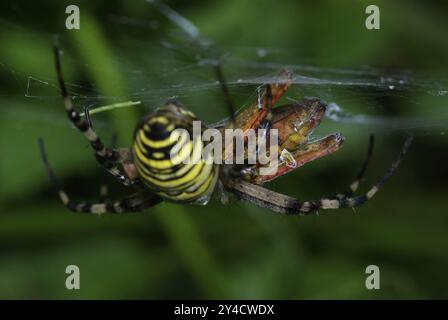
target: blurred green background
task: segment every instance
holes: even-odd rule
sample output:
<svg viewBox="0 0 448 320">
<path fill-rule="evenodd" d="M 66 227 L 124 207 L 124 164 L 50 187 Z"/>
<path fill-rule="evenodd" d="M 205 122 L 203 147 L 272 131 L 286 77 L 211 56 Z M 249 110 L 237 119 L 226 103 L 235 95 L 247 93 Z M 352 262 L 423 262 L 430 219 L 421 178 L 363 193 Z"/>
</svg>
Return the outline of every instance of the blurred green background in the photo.
<svg viewBox="0 0 448 320">
<path fill-rule="evenodd" d="M 0 182 L 0 298 L 54 299 L 109 298 L 142 299 L 164 298 L 357 299 L 448 298 L 446 271 L 448 267 L 447 159 L 448 98 L 446 88 L 448 46 L 446 8 L 444 1 L 337 1 L 166 1 L 169 6 L 189 19 L 213 45 L 201 46 L 187 37 L 152 5 L 142 0 L 122 1 L 4 1 L 0 3 Z M 223 207 L 217 200 L 204 207 L 162 204 L 142 214 L 93 216 L 73 214 L 66 210 L 49 184 L 38 154 L 36 138 L 44 137 L 51 164 L 71 195 L 78 199 L 95 199 L 103 182 L 111 185 L 111 196 L 119 198 L 129 194 L 98 167 L 84 138 L 67 122 L 56 83 L 51 49 L 54 34 L 59 34 L 65 79 L 78 107 L 134 100 L 143 101 L 143 105 L 93 116 L 94 126 L 107 143 L 117 131 L 120 145 L 129 146 L 137 119 L 175 95 L 201 118 L 212 123 L 227 115 L 224 100 L 206 59 L 221 57 L 235 103 L 242 106 L 256 98 L 257 79 L 265 79 L 287 65 L 301 76 L 340 81 L 342 85 L 296 84 L 287 95 L 297 100 L 310 95 L 336 102 L 346 113 L 381 120 L 358 124 L 326 119 L 316 134 L 340 131 L 348 138 L 340 152 L 308 165 L 270 184 L 270 188 L 304 199 L 312 199 L 344 190 L 354 177 L 364 157 L 369 133 L 376 133 L 376 148 L 363 190 L 385 171 L 397 154 L 406 133 L 416 134 L 415 143 L 394 177 L 372 201 L 354 211 L 347 209 L 311 215 L 303 218 L 281 216 L 239 201 Z M 65 30 L 65 6 L 76 3 L 81 9 L 81 30 Z M 366 5 L 377 4 L 381 11 L 381 30 L 368 31 L 364 26 Z M 72 263 L 81 269 L 81 290 L 70 291 L 65 288 L 65 268 Z M 381 290 L 365 289 L 365 268 L 373 263 L 381 269 Z M 366 85 L 348 85 L 352 81 Z"/>
</svg>

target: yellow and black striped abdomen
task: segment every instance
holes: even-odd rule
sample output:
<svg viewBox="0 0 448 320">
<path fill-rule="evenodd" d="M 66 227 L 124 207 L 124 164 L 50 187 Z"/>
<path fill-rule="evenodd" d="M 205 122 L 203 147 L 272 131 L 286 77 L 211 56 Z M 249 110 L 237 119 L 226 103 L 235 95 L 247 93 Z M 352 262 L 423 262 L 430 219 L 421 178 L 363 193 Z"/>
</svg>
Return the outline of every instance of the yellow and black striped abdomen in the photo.
<svg viewBox="0 0 448 320">
<path fill-rule="evenodd" d="M 213 163 L 206 163 L 202 155 L 204 145 L 201 137 L 193 137 L 193 121 L 197 120 L 191 113 L 174 104 L 168 104 L 143 120 L 135 132 L 133 148 L 135 164 L 141 181 L 157 194 L 166 199 L 175 202 L 190 203 L 195 202 L 204 203 L 208 201 L 213 190 L 218 176 L 218 167 Z"/>
</svg>

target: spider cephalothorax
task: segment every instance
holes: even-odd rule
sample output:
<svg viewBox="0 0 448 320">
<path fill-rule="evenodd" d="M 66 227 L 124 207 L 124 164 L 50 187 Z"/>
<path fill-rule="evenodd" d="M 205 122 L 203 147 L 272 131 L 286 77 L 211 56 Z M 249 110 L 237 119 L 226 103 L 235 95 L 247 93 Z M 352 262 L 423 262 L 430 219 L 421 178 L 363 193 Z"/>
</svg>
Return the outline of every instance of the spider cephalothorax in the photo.
<svg viewBox="0 0 448 320">
<path fill-rule="evenodd" d="M 58 182 L 49 165 L 43 146 L 40 139 L 41 154 L 51 179 L 56 185 L 62 201 L 71 211 L 102 214 L 106 212 L 117 213 L 142 211 L 164 200 L 183 204 L 196 203 L 206 204 L 218 184 L 225 190 L 244 200 L 276 212 L 298 215 L 303 215 L 318 209 L 330 209 L 356 207 L 371 199 L 396 169 L 411 143 L 412 139 L 408 136 L 397 159 L 383 177 L 364 194 L 354 196 L 372 153 L 373 143 L 373 136 L 371 136 L 367 157 L 358 175 L 347 191 L 332 196 L 310 201 L 300 201 L 293 197 L 281 194 L 263 187 L 262 185 L 302 166 L 307 163 L 337 151 L 344 140 L 341 134 L 335 133 L 317 140 L 309 139 L 311 133 L 319 124 L 325 114 L 326 103 L 317 98 L 309 98 L 297 103 L 273 107 L 293 82 L 292 72 L 286 70 L 281 72 L 273 83 L 265 85 L 264 92 L 251 104 L 240 112 L 235 114 L 220 68 L 216 66 L 217 75 L 232 114 L 232 118 L 212 127 L 219 132 L 230 128 L 240 130 L 245 140 L 247 132 L 276 129 L 278 133 L 278 146 L 277 153 L 270 152 L 277 164 L 272 171 L 270 166 L 260 162 L 239 164 L 221 167 L 219 163 L 206 161 L 207 157 L 214 158 L 215 154 L 209 150 L 204 159 L 204 143 L 201 138 L 191 134 L 193 130 L 193 122 L 198 120 L 193 114 L 176 101 L 170 101 L 164 106 L 142 119 L 137 126 L 132 147 L 115 149 L 105 147 L 89 123 L 74 109 L 72 101 L 66 90 L 61 71 L 59 52 L 55 47 L 56 69 L 65 107 L 70 120 L 86 137 L 93 149 L 98 162 L 122 184 L 136 189 L 136 193 L 120 201 L 102 201 L 95 203 L 78 202 L 71 200 Z M 220 150 L 220 158 L 224 161 L 230 157 L 235 150 L 233 145 L 226 142 Z M 242 152 L 244 160 L 250 155 L 250 151 L 245 148 Z M 184 135 L 175 129 L 181 129 L 190 134 Z"/>
</svg>

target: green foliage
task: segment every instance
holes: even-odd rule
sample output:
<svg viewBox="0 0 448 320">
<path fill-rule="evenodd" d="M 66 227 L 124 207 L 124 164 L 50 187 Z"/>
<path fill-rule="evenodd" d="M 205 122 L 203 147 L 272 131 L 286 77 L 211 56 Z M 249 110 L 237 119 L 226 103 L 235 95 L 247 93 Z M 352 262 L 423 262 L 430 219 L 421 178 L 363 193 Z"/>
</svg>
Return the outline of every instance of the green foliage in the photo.
<svg viewBox="0 0 448 320">
<path fill-rule="evenodd" d="M 47 18 L 25 8 L 29 5 L 6 1 L 0 9 L 0 145 L 2 152 L 0 165 L 0 298 L 100 298 L 267 298 L 271 299 L 352 298 L 447 298 L 448 294 L 444 279 L 448 261 L 448 244 L 446 204 L 446 136 L 429 126 L 417 132 L 416 142 L 397 174 L 371 202 L 353 212 L 349 210 L 324 212 L 301 219 L 276 215 L 240 201 L 224 206 L 215 201 L 204 207 L 163 204 L 143 214 L 99 217 L 71 214 L 60 204 L 47 179 L 37 151 L 37 136 L 45 139 L 50 160 L 59 177 L 74 197 L 95 199 L 101 183 L 115 184 L 96 164 L 83 138 L 66 120 L 55 79 L 51 51 L 53 33 L 60 33 L 64 74 L 78 106 L 93 104 L 97 106 L 128 101 L 143 101 L 143 105 L 106 112 L 94 116 L 95 127 L 107 143 L 116 131 L 121 145 L 129 145 L 135 124 L 139 116 L 175 94 L 200 117 L 212 121 L 225 114 L 224 102 L 217 88 L 200 87 L 197 80 L 214 81 L 212 71 L 183 57 L 199 49 L 190 45 L 176 51 L 160 44 L 176 38 L 178 30 L 145 1 L 81 2 L 81 31 L 69 31 L 64 28 L 65 6 L 45 5 Z M 389 71 L 396 67 L 427 71 L 429 78 L 446 74 L 446 21 L 436 5 L 380 1 L 382 30 L 371 32 L 364 28 L 364 4 L 323 1 L 313 6 L 305 1 L 207 1 L 172 2 L 173 7 L 195 23 L 204 35 L 228 53 L 263 62 L 250 48 L 279 49 L 283 54 L 270 56 L 264 60 L 284 64 L 311 64 L 324 67 L 361 68 L 371 64 Z M 340 153 L 310 164 L 268 186 L 306 200 L 346 189 L 362 160 L 370 130 L 377 130 L 377 148 L 364 185 L 372 183 L 394 159 L 403 138 L 398 131 L 326 121 L 316 134 L 340 131 L 348 138 Z M 428 96 L 425 90 L 405 92 L 379 100 L 367 91 L 352 93 L 350 88 L 334 96 L 323 88 L 293 88 L 291 95 L 297 99 L 314 92 L 337 102 L 353 114 L 424 118 L 429 123 L 444 124 L 447 98 Z M 81 291 L 65 290 L 65 266 L 75 264 L 81 268 Z M 381 290 L 365 290 L 365 267 L 372 263 L 381 268 Z M 240 73 L 260 76 L 277 70 L 259 70 L 231 64 L 224 68 L 230 79 L 237 79 Z M 230 87 L 236 103 L 242 106 L 254 98 L 255 86 Z M 112 197 L 124 197 L 128 190 L 112 187 Z M 15 9 L 23 10 L 23 15 L 17 15 Z M 28 82 L 29 76 L 39 80 Z"/>
</svg>

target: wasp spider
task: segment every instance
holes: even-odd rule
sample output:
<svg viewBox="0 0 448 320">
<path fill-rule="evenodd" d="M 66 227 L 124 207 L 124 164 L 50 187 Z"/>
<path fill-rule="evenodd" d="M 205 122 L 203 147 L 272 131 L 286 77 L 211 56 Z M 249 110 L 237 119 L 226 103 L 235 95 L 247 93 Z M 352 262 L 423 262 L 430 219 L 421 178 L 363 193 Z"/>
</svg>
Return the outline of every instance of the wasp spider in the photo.
<svg viewBox="0 0 448 320">
<path fill-rule="evenodd" d="M 265 128 L 278 129 L 279 149 L 279 167 L 272 175 L 260 174 L 263 164 L 222 165 L 201 161 L 188 164 L 181 163 L 178 159 L 169 157 L 174 142 L 168 139 L 176 128 L 181 128 L 191 131 L 192 123 L 197 118 L 176 101 L 172 101 L 143 118 L 136 127 L 133 145 L 129 148 L 109 148 L 105 146 L 89 122 L 75 110 L 62 77 L 59 48 L 54 48 L 55 62 L 58 80 L 68 118 L 84 135 L 90 144 L 98 163 L 117 179 L 122 184 L 136 190 L 133 194 L 119 201 L 106 200 L 95 203 L 79 202 L 71 199 L 57 180 L 48 162 L 42 140 L 39 141 L 42 158 L 51 180 L 57 188 L 60 198 L 65 206 L 72 211 L 97 214 L 109 213 L 140 212 L 164 200 L 182 204 L 200 203 L 205 204 L 215 190 L 221 189 L 234 194 L 239 198 L 276 212 L 294 215 L 304 215 L 319 209 L 333 209 L 359 206 L 372 198 L 395 171 L 411 143 L 412 137 L 407 138 L 396 160 L 382 178 L 364 194 L 354 196 L 372 153 L 373 145 L 373 136 L 371 136 L 366 160 L 354 182 L 349 186 L 348 191 L 318 200 L 304 201 L 266 189 L 262 185 L 307 163 L 337 151 L 345 139 L 339 133 L 331 134 L 319 140 L 310 141 L 309 136 L 314 128 L 318 126 L 325 113 L 326 105 L 322 100 L 316 98 L 272 108 L 292 83 L 293 77 L 292 72 L 286 70 L 280 73 L 277 80 L 265 86 L 263 94 L 247 108 L 236 114 L 219 66 L 214 67 L 232 115 L 232 119 L 216 126 L 217 129 L 239 128 L 244 131 Z M 193 153 L 203 149 L 203 142 L 190 140 L 184 142 Z M 280 156 L 285 150 L 289 156 L 289 161 Z"/>
</svg>

